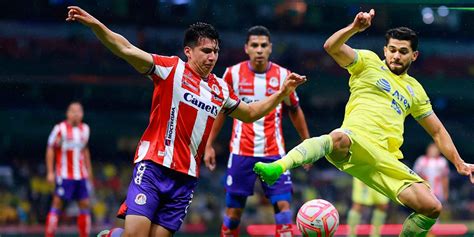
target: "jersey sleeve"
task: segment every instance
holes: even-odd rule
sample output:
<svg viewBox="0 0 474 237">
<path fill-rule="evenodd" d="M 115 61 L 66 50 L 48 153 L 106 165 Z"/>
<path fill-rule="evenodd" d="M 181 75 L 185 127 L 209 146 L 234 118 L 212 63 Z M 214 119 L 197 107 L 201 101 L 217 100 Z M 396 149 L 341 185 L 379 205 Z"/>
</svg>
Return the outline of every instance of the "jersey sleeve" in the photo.
<svg viewBox="0 0 474 237">
<path fill-rule="evenodd" d="M 90 127 L 86 124 L 84 124 L 84 136 L 85 142 L 84 142 L 87 147 L 88 141 L 89 143 L 90 133 Z"/>
<path fill-rule="evenodd" d="M 230 66 L 228 69 L 227 67 L 224 73 L 222 78 L 229 86 L 229 87 L 233 88 L 233 80 Z"/>
<path fill-rule="evenodd" d="M 363 70 L 367 65 L 373 61 L 380 61 L 380 59 L 377 54 L 369 50 L 360 50 L 356 49 L 355 52 L 355 57 L 353 62 L 347 66 L 345 67 L 351 75 L 355 75 L 358 74 L 363 71 Z"/>
<path fill-rule="evenodd" d="M 227 115 L 231 113 L 237 108 L 241 101 L 235 93 L 232 87 L 228 85 L 227 84 L 228 92 L 228 96 L 224 102 L 223 109 L 222 108 L 221 112 Z"/>
<path fill-rule="evenodd" d="M 151 79 L 155 81 L 159 79 L 164 80 L 166 80 L 169 76 L 176 65 L 177 65 L 179 58 L 175 56 L 170 56 L 172 57 L 158 55 L 156 54 L 152 54 L 154 64 L 150 71 L 148 75 Z"/>
<path fill-rule="evenodd" d="M 443 161 L 444 161 L 443 164 L 443 168 L 442 172 L 443 176 L 444 176 L 448 177 L 450 172 L 449 167 L 449 166 L 448 162 L 447 162 L 445 157 L 442 157 Z"/>
<path fill-rule="evenodd" d="M 297 95 L 296 91 L 295 91 L 292 93 L 283 100 L 284 105 L 291 109 L 295 109 L 298 108 L 299 104 L 299 97 Z"/>
<path fill-rule="evenodd" d="M 48 138 L 47 146 L 50 147 L 56 147 L 60 144 L 58 142 L 60 138 L 61 134 L 60 135 L 60 130 L 59 125 L 55 125 Z"/>
<path fill-rule="evenodd" d="M 432 105 L 431 104 L 430 100 L 422 86 L 418 83 L 417 84 L 413 89 L 413 105 L 411 109 L 411 115 L 412 115 L 414 119 L 418 120 L 426 117 L 433 113 Z"/>
</svg>

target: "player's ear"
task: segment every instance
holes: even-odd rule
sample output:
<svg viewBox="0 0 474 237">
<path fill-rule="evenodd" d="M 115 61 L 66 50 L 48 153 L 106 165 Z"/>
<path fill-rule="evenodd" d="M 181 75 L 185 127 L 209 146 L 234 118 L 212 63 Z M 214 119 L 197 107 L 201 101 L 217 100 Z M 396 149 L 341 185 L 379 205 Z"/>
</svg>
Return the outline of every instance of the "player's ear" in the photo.
<svg viewBox="0 0 474 237">
<path fill-rule="evenodd" d="M 269 46 L 270 55 L 272 52 L 272 43 L 270 41 Z"/>
<path fill-rule="evenodd" d="M 186 55 L 189 60 L 191 58 L 191 54 L 192 48 L 188 46 L 185 46 L 183 50 L 185 55 Z"/>
<path fill-rule="evenodd" d="M 248 46 L 247 42 L 244 46 L 244 50 L 246 54 L 249 54 L 248 51 L 249 44 Z"/>
<path fill-rule="evenodd" d="M 387 46 L 384 46 L 384 50 L 383 48 L 384 52 L 384 57 L 387 58 L 387 53 L 388 49 Z"/>
<path fill-rule="evenodd" d="M 419 51 L 415 51 L 413 52 L 412 61 L 415 61 L 419 55 Z"/>
</svg>

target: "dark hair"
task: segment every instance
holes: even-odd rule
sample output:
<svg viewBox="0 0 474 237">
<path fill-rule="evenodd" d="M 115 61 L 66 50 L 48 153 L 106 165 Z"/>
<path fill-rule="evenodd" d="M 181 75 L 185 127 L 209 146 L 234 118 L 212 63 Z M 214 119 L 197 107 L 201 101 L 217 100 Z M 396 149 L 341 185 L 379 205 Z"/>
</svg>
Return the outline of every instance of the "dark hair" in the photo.
<svg viewBox="0 0 474 237">
<path fill-rule="evenodd" d="M 391 38 L 399 40 L 405 40 L 410 41 L 411 47 L 413 51 L 416 51 L 418 46 L 418 37 L 415 31 L 407 27 L 399 27 L 388 30 L 385 35 L 386 41 L 386 45 L 388 45 L 388 43 Z"/>
<path fill-rule="evenodd" d="M 271 38 L 269 30 L 265 27 L 260 25 L 258 25 L 250 28 L 247 33 L 247 38 L 246 42 L 248 42 L 250 38 L 250 36 L 267 36 L 270 42 L 270 38 Z"/>
<path fill-rule="evenodd" d="M 195 47 L 198 43 L 198 41 L 202 38 L 208 38 L 212 40 L 216 40 L 218 44 L 220 44 L 220 40 L 219 35 L 217 31 L 211 24 L 200 22 L 196 22 L 188 27 L 188 28 L 185 32 L 183 46 Z"/>
</svg>

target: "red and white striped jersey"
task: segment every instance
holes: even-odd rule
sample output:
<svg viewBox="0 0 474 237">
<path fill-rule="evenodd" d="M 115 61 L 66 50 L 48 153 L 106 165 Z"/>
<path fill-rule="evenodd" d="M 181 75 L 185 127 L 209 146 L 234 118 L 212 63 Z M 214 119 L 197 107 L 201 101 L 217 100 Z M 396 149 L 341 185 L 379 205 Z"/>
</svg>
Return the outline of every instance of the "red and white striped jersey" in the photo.
<svg viewBox="0 0 474 237">
<path fill-rule="evenodd" d="M 442 181 L 444 178 L 448 177 L 449 173 L 449 167 L 448 163 L 445 158 L 441 156 L 434 158 L 430 158 L 426 156 L 420 156 L 416 161 L 414 167 L 414 171 L 429 183 L 431 187 L 432 192 L 438 197 L 443 197 L 444 191 Z"/>
<path fill-rule="evenodd" d="M 90 131 L 89 127 L 86 123 L 81 123 L 77 126 L 74 126 L 65 121 L 55 125 L 49 136 L 48 141 L 48 146 L 54 148 L 55 160 L 55 170 L 56 176 L 65 179 L 71 179 L 78 180 L 88 178 L 88 172 L 85 165 L 84 148 L 86 148 L 89 139 Z"/>
<path fill-rule="evenodd" d="M 199 168 L 204 152 L 205 146 L 215 119 L 219 112 L 230 113 L 238 106 L 240 100 L 223 80 L 211 74 L 204 80 L 184 62 L 176 56 L 170 57 L 152 55 L 154 60 L 154 68 L 149 76 L 154 84 L 154 89 L 149 124 L 142 137 L 135 156 L 134 162 L 149 160 L 169 168 L 195 177 L 199 177 Z"/>
<path fill-rule="evenodd" d="M 271 112 L 262 118 L 252 123 L 245 123 L 239 120 L 234 119 L 232 135 L 230 143 L 230 152 L 239 155 L 260 157 L 280 155 L 283 156 L 285 152 L 284 140 L 282 134 L 282 105 L 280 104 Z M 237 96 L 243 101 L 249 103 L 261 100 L 275 93 L 281 88 L 286 77 L 290 72 L 286 69 L 274 63 L 269 63 L 267 70 L 263 73 L 255 73 L 252 69 L 248 60 L 227 68 L 223 77 L 226 82 L 231 85 Z M 298 106 L 298 98 L 295 91 L 282 102 L 288 106 L 294 108 Z"/>
</svg>

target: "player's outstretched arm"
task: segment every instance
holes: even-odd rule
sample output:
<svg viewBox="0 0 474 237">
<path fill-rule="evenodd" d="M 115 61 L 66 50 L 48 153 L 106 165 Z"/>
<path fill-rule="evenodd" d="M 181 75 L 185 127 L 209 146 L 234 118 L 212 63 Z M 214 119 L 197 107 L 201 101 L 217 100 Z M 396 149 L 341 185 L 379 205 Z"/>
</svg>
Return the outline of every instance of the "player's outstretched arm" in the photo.
<svg viewBox="0 0 474 237">
<path fill-rule="evenodd" d="M 150 54 L 136 47 L 121 35 L 114 32 L 109 29 L 102 23 L 87 12 L 79 7 L 75 6 L 68 6 L 68 15 L 65 21 L 77 21 L 90 28 L 96 36 L 112 53 L 125 60 L 136 69 L 139 73 L 145 73 L 149 71 L 153 65 L 153 59 Z"/>
<path fill-rule="evenodd" d="M 324 45 L 324 48 L 329 55 L 342 67 L 345 67 L 349 65 L 354 61 L 355 57 L 355 51 L 351 47 L 346 44 L 347 40 L 357 33 L 363 31 L 369 27 L 373 18 L 375 15 L 374 9 L 372 9 L 368 12 L 359 12 L 356 16 L 353 22 L 349 25 L 336 32 L 327 39 Z"/>
<path fill-rule="evenodd" d="M 442 123 L 436 115 L 437 114 L 432 113 L 432 114 L 424 118 L 418 120 L 418 122 L 427 132 L 431 136 L 443 155 L 456 167 L 458 173 L 462 175 L 470 176 L 472 182 L 474 182 L 472 178 L 472 174 L 474 171 L 474 165 L 465 162 L 460 156 L 448 132 Z"/>
<path fill-rule="evenodd" d="M 237 107 L 230 115 L 232 117 L 240 120 L 247 123 L 256 121 L 267 114 L 274 109 L 277 105 L 281 103 L 285 97 L 289 96 L 297 87 L 306 81 L 306 76 L 302 76 L 295 73 L 292 73 L 287 76 L 283 85 L 281 89 L 272 95 L 263 100 L 249 104 L 242 102 Z"/>
</svg>

